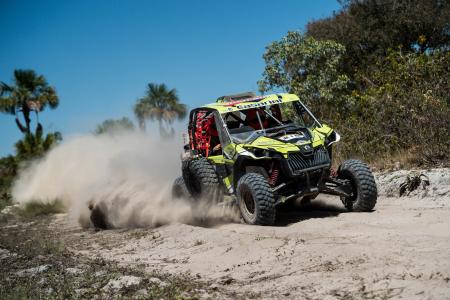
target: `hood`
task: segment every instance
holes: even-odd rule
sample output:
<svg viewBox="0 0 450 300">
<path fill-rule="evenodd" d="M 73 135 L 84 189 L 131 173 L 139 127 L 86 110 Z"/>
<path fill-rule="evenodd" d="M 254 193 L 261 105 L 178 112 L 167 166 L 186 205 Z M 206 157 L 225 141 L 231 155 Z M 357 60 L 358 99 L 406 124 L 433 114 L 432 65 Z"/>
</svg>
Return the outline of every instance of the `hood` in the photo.
<svg viewBox="0 0 450 300">
<path fill-rule="evenodd" d="M 244 145 L 244 149 L 249 147 L 252 148 L 265 149 L 278 152 L 284 156 L 287 156 L 288 153 L 295 152 L 300 152 L 302 145 L 303 147 L 307 146 L 311 147 L 311 141 L 306 137 L 301 139 L 297 136 L 298 137 L 286 137 L 286 141 L 278 138 L 272 138 L 261 136 L 252 142 L 248 144 Z"/>
<path fill-rule="evenodd" d="M 323 132 L 325 128 L 320 127 L 312 130 L 309 129 L 304 132 L 290 133 L 282 136 L 272 137 L 261 136 L 250 143 L 243 145 L 246 148 L 254 148 L 272 150 L 281 153 L 285 157 L 287 157 L 288 153 L 297 152 L 310 152 L 315 148 L 324 145 L 326 137 L 331 133 L 332 129 L 325 125 L 327 130 Z"/>
</svg>

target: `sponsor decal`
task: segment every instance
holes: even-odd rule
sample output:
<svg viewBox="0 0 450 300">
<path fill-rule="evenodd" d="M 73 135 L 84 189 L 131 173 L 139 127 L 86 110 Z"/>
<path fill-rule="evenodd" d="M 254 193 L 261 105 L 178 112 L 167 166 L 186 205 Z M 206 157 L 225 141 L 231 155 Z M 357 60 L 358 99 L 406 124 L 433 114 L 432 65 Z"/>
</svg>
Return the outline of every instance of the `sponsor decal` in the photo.
<svg viewBox="0 0 450 300">
<path fill-rule="evenodd" d="M 260 107 L 277 104 L 279 104 L 283 102 L 281 99 L 275 99 L 277 100 L 272 100 L 266 101 L 259 103 L 254 103 L 238 105 L 237 104 L 236 108 L 244 110 L 245 109 L 255 108 Z"/>
<path fill-rule="evenodd" d="M 295 139 L 300 139 L 305 137 L 306 136 L 302 133 L 297 133 L 299 134 L 290 134 L 280 137 L 279 136 L 279 140 L 285 141 L 289 141 Z"/>
</svg>

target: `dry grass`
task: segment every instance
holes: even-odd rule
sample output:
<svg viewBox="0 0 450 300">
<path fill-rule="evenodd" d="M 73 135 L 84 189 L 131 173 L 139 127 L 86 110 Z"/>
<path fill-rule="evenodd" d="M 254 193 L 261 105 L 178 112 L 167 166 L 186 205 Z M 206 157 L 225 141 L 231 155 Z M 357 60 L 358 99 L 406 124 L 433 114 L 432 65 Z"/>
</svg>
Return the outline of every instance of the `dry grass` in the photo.
<svg viewBox="0 0 450 300">
<path fill-rule="evenodd" d="M 75 255 L 68 250 L 71 246 L 64 243 L 58 233 L 48 228 L 49 217 L 38 218 L 32 218 L 30 222 L 22 223 L 19 219 L 11 220 L 6 226 L 0 227 L 1 250 L 3 256 L 0 271 L 0 299 L 143 299 L 198 299 L 199 291 L 207 292 L 206 287 L 183 275 L 174 277 L 163 274 L 146 272 L 138 266 L 134 268 L 123 268 L 114 263 L 95 258 L 91 258 Z M 110 282 L 121 278 L 125 276 L 139 277 L 140 283 L 116 288 L 106 288 Z"/>
<path fill-rule="evenodd" d="M 412 149 L 398 151 L 393 153 L 383 153 L 376 156 L 365 157 L 352 156 L 351 158 L 359 159 L 369 164 L 373 171 L 397 170 L 402 169 L 427 168 L 450 167 L 450 160 L 430 155 L 416 148 L 410 148 Z M 337 150 L 333 158 L 333 165 L 336 169 L 344 160 L 349 159 L 343 157 Z"/>
</svg>

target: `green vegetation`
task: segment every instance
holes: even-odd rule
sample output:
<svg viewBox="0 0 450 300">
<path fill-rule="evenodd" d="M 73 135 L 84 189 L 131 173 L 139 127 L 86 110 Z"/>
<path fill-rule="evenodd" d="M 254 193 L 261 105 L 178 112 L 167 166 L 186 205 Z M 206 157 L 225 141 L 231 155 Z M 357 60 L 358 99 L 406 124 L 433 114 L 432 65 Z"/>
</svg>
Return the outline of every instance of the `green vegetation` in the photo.
<svg viewBox="0 0 450 300">
<path fill-rule="evenodd" d="M 369 72 L 373 65 L 382 57 L 386 56 L 390 49 L 397 49 L 401 47 L 403 53 L 423 53 L 440 49 L 448 49 L 450 42 L 449 26 L 450 14 L 450 1 L 446 0 L 366 0 L 362 1 L 356 0 L 341 0 L 342 9 L 335 13 L 331 17 L 310 22 L 307 26 L 307 35 L 319 40 L 333 40 L 343 45 L 347 49 L 343 63 L 343 68 L 347 74 L 351 75 L 363 70 Z"/>
<path fill-rule="evenodd" d="M 43 135 L 42 128 L 38 128 L 34 134 L 28 133 L 20 140 L 15 144 L 16 153 L 16 157 L 21 161 L 37 158 L 41 157 L 56 144 L 62 140 L 62 136 L 59 132 L 51 133 L 47 134 L 44 139 Z"/>
<path fill-rule="evenodd" d="M 136 128 L 135 127 L 133 123 L 129 118 L 124 117 L 120 119 L 109 119 L 104 121 L 100 124 L 97 127 L 94 132 L 94 133 L 98 135 L 101 134 L 106 134 L 104 133 L 113 134 L 119 132 L 128 131 L 132 131 Z"/>
<path fill-rule="evenodd" d="M 17 174 L 17 161 L 15 157 L 10 155 L 6 157 L 0 158 L 0 211 L 6 206 L 11 205 L 12 201 L 12 197 L 10 193 L 10 189 L 12 185 L 14 179 Z"/>
<path fill-rule="evenodd" d="M 291 31 L 284 38 L 269 45 L 264 55 L 266 67 L 259 85 L 262 92 L 277 88 L 298 94 L 322 120 L 338 130 L 344 139 L 337 151 L 338 161 L 350 157 L 358 157 L 383 166 L 385 161 L 391 158 L 400 159 L 406 165 L 436 165 L 449 163 L 450 133 L 449 121 L 450 111 L 450 31 L 450 1 L 367 0 L 363 1 L 350 0 L 342 2 L 342 9 L 329 18 L 308 23 L 306 34 Z"/>
<path fill-rule="evenodd" d="M 52 214 L 64 212 L 65 208 L 61 201 L 55 200 L 47 203 L 45 203 L 41 201 L 32 201 L 27 203 L 22 207 L 19 209 L 18 213 L 20 216 L 27 217 L 33 217 Z"/>
<path fill-rule="evenodd" d="M 4 82 L 0 82 L 0 111 L 6 113 L 16 116 L 16 123 L 20 131 L 25 134 L 31 134 L 31 126 L 30 128 L 31 119 L 30 115 L 33 111 L 37 114 L 42 111 L 48 106 L 52 109 L 55 109 L 59 103 L 59 99 L 54 88 L 49 86 L 44 76 L 38 75 L 32 70 L 14 70 L 14 84 L 9 85 Z M 24 126 L 19 119 L 18 113 L 22 113 L 25 124 Z M 41 127 L 40 123 L 37 123 L 37 127 Z"/>
<path fill-rule="evenodd" d="M 333 108 L 337 105 L 343 105 L 346 100 L 346 94 L 349 80 L 347 76 L 339 73 L 338 69 L 346 49 L 341 45 L 332 41 L 318 41 L 312 38 L 306 37 L 298 32 L 290 32 L 281 41 L 277 41 L 268 46 L 264 58 L 266 65 L 263 80 L 258 82 L 261 91 L 264 92 L 280 86 L 285 89 L 290 93 L 297 94 L 312 110 L 320 119 L 328 119 L 333 113 Z"/>
<path fill-rule="evenodd" d="M 55 88 L 49 86 L 43 75 L 37 75 L 35 71 L 31 70 L 14 70 L 13 84 L 7 84 L 4 82 L 0 82 L 0 112 L 14 115 L 16 124 L 19 129 L 24 135 L 23 139 L 16 143 L 17 161 L 22 161 L 40 157 L 62 138 L 61 134 L 58 132 L 48 134 L 44 137 L 43 126 L 39 123 L 38 114 L 47 107 L 53 109 L 57 108 L 59 101 Z M 33 111 L 36 115 L 36 127 L 33 133 L 31 127 L 31 115 Z M 25 126 L 22 122 L 19 117 L 21 113 Z"/>
<path fill-rule="evenodd" d="M 15 70 L 13 76 L 13 84 L 8 84 L 4 82 L 0 82 L 0 112 L 15 116 L 16 125 L 23 134 L 23 138 L 16 142 L 15 147 L 16 153 L 0 159 L 0 209 L 12 203 L 11 188 L 14 179 L 18 171 L 19 165 L 23 165 L 34 159 L 41 157 L 57 143 L 63 139 L 59 132 L 55 132 L 44 135 L 43 126 L 39 123 L 38 114 L 47 107 L 53 109 L 57 108 L 59 101 L 55 88 L 49 86 L 43 75 L 37 75 L 35 71 L 31 70 Z M 36 118 L 36 126 L 33 131 L 31 127 L 32 120 L 31 118 L 34 111 Z M 22 121 L 19 119 L 22 115 Z"/>
<path fill-rule="evenodd" d="M 163 138 L 169 138 L 174 136 L 174 129 L 170 126 L 175 119 L 182 119 L 186 116 L 187 108 L 185 104 L 180 103 L 176 90 L 174 89 L 169 90 L 165 84 L 158 84 L 150 83 L 147 88 L 146 95 L 138 100 L 134 107 L 134 112 L 138 120 L 141 130 L 145 130 L 146 126 L 145 120 L 149 119 L 153 121 L 156 120 L 158 123 L 160 135 Z"/>
</svg>

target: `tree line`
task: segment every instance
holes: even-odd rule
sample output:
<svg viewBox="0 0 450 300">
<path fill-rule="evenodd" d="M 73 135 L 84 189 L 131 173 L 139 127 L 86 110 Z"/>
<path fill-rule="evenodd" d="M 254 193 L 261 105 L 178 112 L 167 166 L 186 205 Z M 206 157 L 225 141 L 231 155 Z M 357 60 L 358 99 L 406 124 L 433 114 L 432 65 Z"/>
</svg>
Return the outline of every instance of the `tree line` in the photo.
<svg viewBox="0 0 450 300">
<path fill-rule="evenodd" d="M 59 98 L 55 88 L 49 85 L 43 75 L 39 75 L 33 70 L 14 70 L 12 83 L 0 82 L 0 112 L 13 115 L 17 126 L 23 136 L 15 145 L 17 156 L 22 159 L 28 159 L 40 156 L 48 150 L 56 143 L 63 139 L 60 132 L 51 132 L 45 135 L 43 127 L 39 120 L 39 113 L 47 108 L 56 109 L 59 104 Z M 176 89 L 168 89 L 165 84 L 149 83 L 144 97 L 138 99 L 133 109 L 141 130 L 146 131 L 146 120 L 157 121 L 161 138 L 173 137 L 174 131 L 171 125 L 175 119 L 183 119 L 186 114 L 186 105 L 180 102 Z M 120 130 L 134 130 L 134 123 L 129 119 L 125 117 L 121 119 L 109 119 L 98 125 L 93 133 L 98 134 Z M 36 126 L 32 126 L 33 115 L 35 115 Z"/>
<path fill-rule="evenodd" d="M 146 123 L 148 120 L 157 122 L 160 136 L 162 139 L 173 138 L 175 133 L 172 124 L 176 119 L 180 120 L 184 119 L 187 113 L 187 107 L 185 104 L 181 103 L 176 89 L 170 89 L 164 84 L 149 83 L 145 92 L 145 95 L 137 100 L 133 107 L 133 111 L 139 125 L 140 131 L 146 131 Z M 135 126 L 131 120 L 125 117 L 124 118 L 115 120 L 113 119 L 106 120 L 95 129 L 94 133 L 99 134 L 110 132 L 114 132 L 122 130 L 134 130 Z"/>
<path fill-rule="evenodd" d="M 259 84 L 261 93 L 280 88 L 299 95 L 322 120 L 329 123 L 341 133 L 343 140 L 338 149 L 338 158 L 359 157 L 372 162 L 380 161 L 399 160 L 411 165 L 436 165 L 449 163 L 450 135 L 450 0 L 341 0 L 341 9 L 329 17 L 309 22 L 304 32 L 288 32 L 285 37 L 268 45 L 264 54 L 266 66 Z"/>
</svg>

